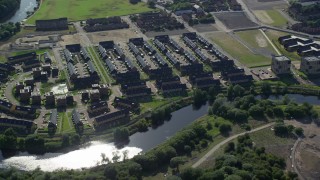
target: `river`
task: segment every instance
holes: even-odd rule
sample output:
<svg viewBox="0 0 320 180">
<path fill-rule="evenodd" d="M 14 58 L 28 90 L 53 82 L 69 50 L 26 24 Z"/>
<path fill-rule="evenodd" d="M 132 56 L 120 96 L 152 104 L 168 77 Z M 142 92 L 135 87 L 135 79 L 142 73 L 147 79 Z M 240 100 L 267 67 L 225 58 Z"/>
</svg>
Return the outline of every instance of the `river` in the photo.
<svg viewBox="0 0 320 180">
<path fill-rule="evenodd" d="M 293 101 L 300 104 L 307 102 L 310 104 L 315 105 L 320 105 L 320 98 L 317 96 L 309 96 L 297 94 L 287 94 L 288 98 Z M 268 97 L 268 99 L 273 100 L 280 100 L 284 97 L 281 95 L 272 95 Z M 259 95 L 257 96 L 256 97 L 256 98 L 261 99 L 261 96 Z"/>
<path fill-rule="evenodd" d="M 113 143 L 109 143 L 98 141 L 91 142 L 85 147 L 66 153 L 47 153 L 43 155 L 31 155 L 25 152 L 10 158 L 4 159 L 0 152 L 0 168 L 6 168 L 11 166 L 19 169 L 28 171 L 33 170 L 39 167 L 44 171 L 52 171 L 60 169 L 76 169 L 87 168 L 95 166 L 101 162 L 102 158 L 101 153 L 105 154 L 111 161 L 114 153 L 118 154 L 122 158 L 124 152 L 128 152 L 128 158 L 131 158 L 141 152 L 147 151 L 162 143 L 167 139 L 174 135 L 178 131 L 185 127 L 197 119 L 207 114 L 209 105 L 207 104 L 197 109 L 190 105 L 173 112 L 170 120 L 164 122 L 164 124 L 156 128 L 149 128 L 148 132 L 138 133 L 130 136 L 130 141 L 123 149 L 117 149 Z"/>
<path fill-rule="evenodd" d="M 34 11 L 34 8 L 37 7 L 37 1 L 35 0 L 21 0 L 21 3 L 19 8 L 16 12 L 11 18 L 6 21 L 7 22 L 14 22 L 12 23 L 20 22 L 27 18 L 28 17 L 27 12 L 30 11 Z"/>
</svg>

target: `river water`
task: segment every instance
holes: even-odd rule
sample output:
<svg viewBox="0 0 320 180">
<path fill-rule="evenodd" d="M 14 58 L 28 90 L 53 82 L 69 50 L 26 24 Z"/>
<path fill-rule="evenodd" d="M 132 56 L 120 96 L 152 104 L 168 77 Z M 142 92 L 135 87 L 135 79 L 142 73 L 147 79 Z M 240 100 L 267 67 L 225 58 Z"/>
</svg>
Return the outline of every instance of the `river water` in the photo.
<svg viewBox="0 0 320 180">
<path fill-rule="evenodd" d="M 37 3 L 36 0 L 21 0 L 21 2 L 20 7 L 12 17 L 5 22 L 14 22 L 12 23 L 20 22 L 27 18 L 27 12 L 30 11 L 34 11 L 34 8 L 37 7 Z"/>
<path fill-rule="evenodd" d="M 297 94 L 287 94 L 288 98 L 293 101 L 299 104 L 305 103 L 306 102 L 313 105 L 320 105 L 320 98 L 316 96 L 308 96 Z M 281 95 L 272 95 L 268 97 L 268 99 L 273 100 L 280 100 L 284 97 Z M 256 98 L 261 99 L 261 96 L 259 95 L 257 96 L 256 97 Z"/>
<path fill-rule="evenodd" d="M 11 166 L 19 169 L 28 171 L 33 170 L 39 167 L 44 171 L 52 171 L 60 169 L 76 169 L 87 168 L 95 166 L 102 162 L 102 153 L 111 160 L 114 154 L 115 153 L 122 157 L 124 152 L 128 152 L 128 158 L 131 158 L 143 151 L 147 151 L 162 143 L 167 139 L 174 135 L 178 131 L 185 127 L 189 124 L 202 116 L 206 115 L 208 111 L 208 103 L 197 109 L 190 105 L 174 112 L 173 112 L 170 120 L 164 122 L 164 124 L 156 128 L 149 128 L 148 132 L 138 133 L 130 136 L 130 141 L 123 149 L 117 149 L 113 143 L 109 143 L 98 141 L 91 142 L 88 146 L 66 153 L 47 153 L 43 155 L 31 155 L 27 153 L 20 153 L 13 157 L 6 159 L 3 158 L 0 152 L 0 168 L 6 168 Z"/>
</svg>

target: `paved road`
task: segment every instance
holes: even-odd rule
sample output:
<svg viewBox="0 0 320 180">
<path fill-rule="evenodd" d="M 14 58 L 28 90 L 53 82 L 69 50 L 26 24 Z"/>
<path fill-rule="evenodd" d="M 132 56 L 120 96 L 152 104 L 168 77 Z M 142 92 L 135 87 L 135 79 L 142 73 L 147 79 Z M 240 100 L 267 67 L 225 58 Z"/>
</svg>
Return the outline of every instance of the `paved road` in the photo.
<svg viewBox="0 0 320 180">
<path fill-rule="evenodd" d="M 195 168 L 199 166 L 209 158 L 210 156 L 224 145 L 229 142 L 239 137 L 240 136 L 245 135 L 247 133 L 251 133 L 262 130 L 263 129 L 267 128 L 273 125 L 274 125 L 274 121 L 273 123 L 269 123 L 265 125 L 254 129 L 250 131 L 245 132 L 234 135 L 228 138 L 216 145 L 208 152 L 205 155 L 192 165 L 193 168 Z"/>
<path fill-rule="evenodd" d="M 31 74 L 31 72 L 27 72 L 27 73 L 20 72 L 20 74 L 12 81 L 11 82 L 9 81 L 7 86 L 5 90 L 5 96 L 9 102 L 13 104 L 20 105 L 20 102 L 16 100 L 16 99 L 13 95 L 12 91 L 16 84 L 17 83 L 21 81 L 22 79 L 23 81 L 24 76 L 27 75 Z"/>
</svg>

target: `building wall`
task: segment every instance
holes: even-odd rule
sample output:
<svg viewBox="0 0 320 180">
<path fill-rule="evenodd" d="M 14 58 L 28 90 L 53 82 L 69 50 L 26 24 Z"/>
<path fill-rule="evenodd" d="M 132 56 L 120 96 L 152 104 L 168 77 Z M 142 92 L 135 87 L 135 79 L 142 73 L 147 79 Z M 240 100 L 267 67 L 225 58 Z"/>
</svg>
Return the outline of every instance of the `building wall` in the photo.
<svg viewBox="0 0 320 180">
<path fill-rule="evenodd" d="M 300 68 L 300 70 L 306 74 L 312 75 L 315 74 L 320 74 L 320 58 L 318 58 L 318 61 L 308 61 L 304 58 L 302 58 Z"/>
</svg>

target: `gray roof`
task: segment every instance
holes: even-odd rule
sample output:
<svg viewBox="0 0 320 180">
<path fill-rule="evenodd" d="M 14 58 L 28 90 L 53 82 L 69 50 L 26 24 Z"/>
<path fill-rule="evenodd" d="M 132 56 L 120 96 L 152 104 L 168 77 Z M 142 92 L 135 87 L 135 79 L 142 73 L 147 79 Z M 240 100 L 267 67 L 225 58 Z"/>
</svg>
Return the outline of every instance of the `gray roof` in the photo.
<svg viewBox="0 0 320 180">
<path fill-rule="evenodd" d="M 320 61 L 320 57 L 318 56 L 311 56 L 309 57 L 304 57 L 302 58 L 306 61 Z"/>
</svg>

